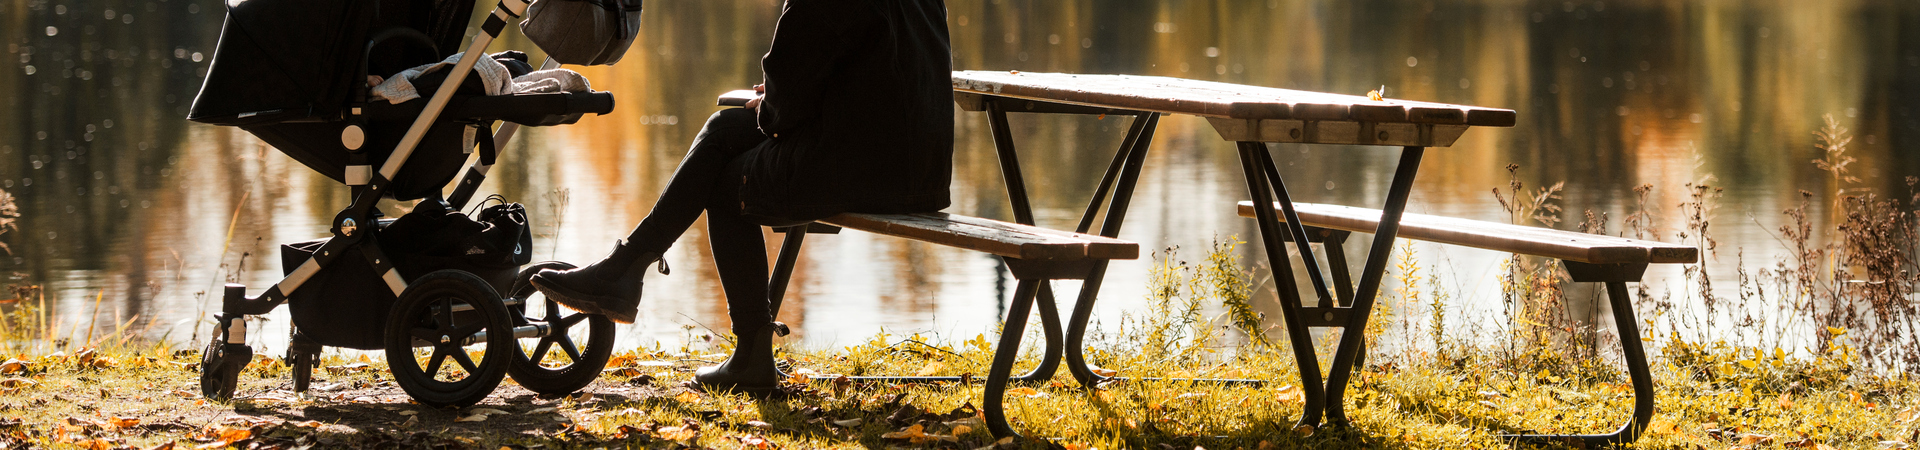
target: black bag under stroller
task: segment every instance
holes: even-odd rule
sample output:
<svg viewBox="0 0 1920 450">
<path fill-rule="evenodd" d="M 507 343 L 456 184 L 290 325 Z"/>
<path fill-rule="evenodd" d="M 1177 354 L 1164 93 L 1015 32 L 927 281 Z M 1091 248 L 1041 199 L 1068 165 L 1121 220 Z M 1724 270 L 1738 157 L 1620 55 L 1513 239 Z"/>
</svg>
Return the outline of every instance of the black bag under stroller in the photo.
<svg viewBox="0 0 1920 450">
<path fill-rule="evenodd" d="M 397 103 L 371 97 L 371 82 L 420 65 L 450 60 L 463 39 L 475 4 L 466 0 L 251 0 L 231 3 L 206 80 L 188 118 L 196 122 L 240 127 L 313 170 L 350 186 L 352 205 L 331 221 L 331 238 L 282 245 L 286 278 L 255 298 L 245 295 L 245 286 L 227 285 L 217 329 L 202 358 L 202 389 L 207 398 L 230 399 L 238 383 L 238 373 L 251 358 L 243 316 L 263 314 L 289 302 L 294 329 L 288 355 L 296 392 L 305 392 L 322 346 L 385 350 L 396 381 L 416 400 L 432 406 L 470 405 L 484 398 L 510 373 L 520 385 L 543 394 L 568 394 L 596 379 L 611 351 L 613 324 L 603 316 L 579 314 L 551 302 L 536 302 L 528 278 L 540 269 L 572 267 L 552 261 L 530 266 L 531 234 L 525 207 L 502 200 L 472 216 L 462 212 L 517 127 L 572 124 L 585 114 L 608 114 L 613 108 L 612 94 L 592 91 L 485 95 L 469 69 L 482 57 L 493 58 L 515 76 L 532 71 L 524 53 L 479 54 L 528 4 L 521 0 L 504 0 L 485 20 L 457 64 L 411 80 L 421 97 Z M 421 201 L 404 217 L 392 220 L 373 207 L 381 198 Z M 465 174 L 449 196 L 440 192 L 466 165 Z"/>
</svg>

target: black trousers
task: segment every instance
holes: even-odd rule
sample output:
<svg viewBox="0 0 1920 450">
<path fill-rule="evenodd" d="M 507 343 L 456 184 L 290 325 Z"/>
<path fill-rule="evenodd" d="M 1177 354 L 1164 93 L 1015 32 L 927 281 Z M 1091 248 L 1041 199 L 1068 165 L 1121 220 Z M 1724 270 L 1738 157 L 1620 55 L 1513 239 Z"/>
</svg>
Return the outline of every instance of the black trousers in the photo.
<svg viewBox="0 0 1920 450">
<path fill-rule="evenodd" d="M 741 336 L 751 336 L 773 320 L 768 289 L 768 258 L 761 226 L 785 226 L 799 224 L 782 222 L 776 218 L 743 216 L 739 192 L 745 173 L 745 162 L 766 148 L 767 139 L 758 128 L 754 109 L 730 108 L 716 113 L 709 118 L 648 216 L 639 223 L 628 238 L 629 245 L 643 251 L 665 251 L 705 212 L 712 255 L 726 296 L 734 332 Z"/>
</svg>

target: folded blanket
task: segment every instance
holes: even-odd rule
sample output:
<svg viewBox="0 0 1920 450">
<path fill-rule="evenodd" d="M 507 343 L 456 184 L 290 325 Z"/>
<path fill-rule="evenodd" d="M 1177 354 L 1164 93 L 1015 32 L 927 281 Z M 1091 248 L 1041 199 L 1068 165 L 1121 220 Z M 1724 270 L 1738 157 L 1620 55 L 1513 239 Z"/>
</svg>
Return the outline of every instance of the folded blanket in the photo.
<svg viewBox="0 0 1920 450">
<path fill-rule="evenodd" d="M 576 72 L 566 69 L 554 69 L 531 72 L 515 78 L 504 64 L 492 57 L 482 57 L 476 61 L 472 73 L 482 81 L 484 95 L 503 95 L 522 93 L 582 92 L 591 90 L 591 86 L 585 77 Z M 412 81 L 426 75 L 442 70 L 449 70 L 464 54 L 457 53 L 440 62 L 423 65 L 408 69 L 378 82 L 371 92 L 376 99 L 385 99 L 394 105 L 422 97 Z"/>
</svg>

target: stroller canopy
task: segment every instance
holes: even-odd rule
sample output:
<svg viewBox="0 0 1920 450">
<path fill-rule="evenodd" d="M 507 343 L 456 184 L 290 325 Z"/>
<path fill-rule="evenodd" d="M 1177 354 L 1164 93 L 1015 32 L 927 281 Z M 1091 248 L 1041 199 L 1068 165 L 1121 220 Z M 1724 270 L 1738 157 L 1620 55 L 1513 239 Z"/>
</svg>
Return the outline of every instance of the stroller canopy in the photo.
<svg viewBox="0 0 1920 450">
<path fill-rule="evenodd" d="M 228 0 L 228 11 L 208 74 L 188 116 L 191 121 L 220 125 L 248 125 L 337 116 L 365 80 L 360 77 L 363 62 L 382 76 L 406 59 L 439 59 L 459 45 L 474 5 L 469 0 Z M 433 55 L 406 56 L 385 54 L 365 62 L 370 34 L 392 27 L 410 28 L 425 34 L 434 44 Z"/>
</svg>

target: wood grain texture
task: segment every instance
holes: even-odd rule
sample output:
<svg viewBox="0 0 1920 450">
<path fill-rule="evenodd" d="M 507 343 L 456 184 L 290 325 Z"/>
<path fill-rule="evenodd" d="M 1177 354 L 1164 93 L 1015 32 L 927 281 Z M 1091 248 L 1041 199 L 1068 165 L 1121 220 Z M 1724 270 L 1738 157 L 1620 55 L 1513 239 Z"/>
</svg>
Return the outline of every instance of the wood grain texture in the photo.
<svg viewBox="0 0 1920 450">
<path fill-rule="evenodd" d="M 955 71 L 952 77 L 954 89 L 960 92 L 1074 104 L 1089 106 L 1238 119 L 1318 120 L 1512 127 L 1517 120 L 1513 110 L 1394 99 L 1375 101 L 1363 96 L 1324 93 L 1155 76 L 1103 75 L 993 71 Z"/>
<path fill-rule="evenodd" d="M 1698 259 L 1698 250 L 1691 246 L 1551 229 L 1421 214 L 1404 213 L 1397 236 L 1404 238 L 1598 264 L 1639 263 L 1695 263 Z M 1294 203 L 1295 209 L 1304 225 L 1372 234 L 1376 231 L 1382 211 L 1373 209 L 1310 203 Z M 1238 216 L 1254 217 L 1253 202 L 1239 202 L 1237 206 Z M 1279 207 L 1276 203 L 1273 207 L 1278 215 Z"/>
<path fill-rule="evenodd" d="M 1122 240 L 945 213 L 883 214 L 844 213 L 819 221 L 837 226 L 989 253 L 1014 259 L 1035 260 L 1138 259 L 1138 244 Z"/>
</svg>

